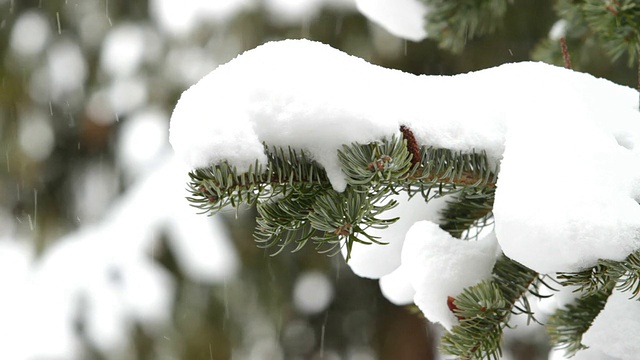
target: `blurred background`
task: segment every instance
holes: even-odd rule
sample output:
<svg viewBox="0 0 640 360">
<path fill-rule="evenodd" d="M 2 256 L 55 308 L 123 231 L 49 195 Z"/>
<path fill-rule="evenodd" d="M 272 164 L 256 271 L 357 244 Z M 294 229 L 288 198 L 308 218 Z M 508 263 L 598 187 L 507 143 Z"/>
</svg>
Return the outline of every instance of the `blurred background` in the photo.
<svg viewBox="0 0 640 360">
<path fill-rule="evenodd" d="M 249 210 L 209 217 L 196 214 L 184 198 L 188 170 L 174 159 L 168 140 L 169 117 L 180 94 L 204 75 L 244 51 L 270 40 L 303 37 L 320 41 L 376 64 L 417 74 L 455 74 L 535 58 L 562 65 L 557 37 L 557 18 L 550 0 L 523 1 L 509 7 L 504 21 L 493 34 L 468 41 L 461 53 L 439 49 L 436 41 L 409 41 L 362 14 L 351 0 L 0 0 L 0 303 L 0 359 L 438 359 L 436 348 L 440 331 L 411 308 L 394 306 L 381 296 L 377 281 L 355 277 L 341 256 L 327 257 L 309 247 L 295 254 L 285 252 L 274 257 L 253 242 L 254 213 Z M 636 87 L 635 71 L 622 60 L 613 63 L 602 53 L 576 54 L 578 69 Z M 508 335 L 505 356 L 518 359 L 545 359 L 548 353 L 543 332 L 538 328 Z"/>
</svg>

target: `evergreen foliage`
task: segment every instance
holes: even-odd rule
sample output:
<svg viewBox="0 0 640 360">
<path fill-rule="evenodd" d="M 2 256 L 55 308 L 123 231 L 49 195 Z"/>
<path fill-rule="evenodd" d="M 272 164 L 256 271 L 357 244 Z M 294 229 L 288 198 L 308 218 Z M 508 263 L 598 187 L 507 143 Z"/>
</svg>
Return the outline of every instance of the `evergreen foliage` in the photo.
<svg viewBox="0 0 640 360">
<path fill-rule="evenodd" d="M 631 297 L 637 298 L 640 293 L 640 250 L 629 255 L 624 261 L 600 260 L 595 267 L 576 273 L 563 273 L 559 274 L 560 283 L 566 286 L 573 286 L 586 296 L 591 296 L 601 291 L 606 288 L 615 288 L 621 291 L 627 292 L 631 292 Z"/>
<path fill-rule="evenodd" d="M 188 198 L 192 204 L 206 213 L 213 214 L 228 206 L 237 208 L 243 205 L 255 206 L 259 214 L 255 235 L 260 246 L 276 248 L 278 253 L 287 246 L 296 243 L 294 251 L 299 250 L 311 239 L 321 251 L 336 252 L 344 239 L 348 258 L 354 242 L 370 244 L 379 242 L 378 238 L 369 234 L 368 229 L 385 227 L 397 220 L 380 217 L 383 212 L 395 207 L 398 203 L 388 197 L 404 190 L 411 196 L 420 195 L 426 200 L 446 194 L 459 193 L 459 199 L 474 199 L 472 208 L 466 201 L 451 202 L 448 212 L 453 227 L 458 218 L 481 227 L 487 222 L 477 220 L 487 219 L 493 199 L 496 169 L 491 169 L 485 154 L 466 154 L 440 149 L 422 147 L 416 152 L 417 162 L 410 149 L 419 149 L 415 145 L 407 147 L 407 140 L 397 136 L 375 143 L 344 145 L 338 156 L 349 185 L 344 192 L 337 192 L 331 187 L 325 171 L 301 151 L 264 147 L 269 161 L 265 166 L 257 163 L 243 174 L 225 163 L 191 171 L 189 188 L 193 196 Z"/>
<path fill-rule="evenodd" d="M 527 298 L 524 294 L 530 293 L 537 296 L 538 274 L 505 256 L 501 256 L 494 267 L 492 279 L 467 288 L 453 300 L 450 307 L 459 321 L 459 325 L 454 327 L 451 332 L 445 334 L 442 339 L 441 348 L 445 353 L 457 356 L 462 359 L 499 359 L 502 354 L 500 347 L 503 329 L 507 326 L 511 314 L 525 314 L 534 319 Z"/>
<path fill-rule="evenodd" d="M 569 46 L 580 64 L 588 62 L 596 55 L 602 52 L 607 52 L 613 61 L 627 54 L 630 67 L 637 60 L 640 49 L 640 3 L 634 0 L 557 0 L 555 6 L 556 13 L 565 23 L 565 31 Z M 483 35 L 491 34 L 503 23 L 504 17 L 511 2 L 506 0 L 421 0 L 427 5 L 426 26 L 428 36 L 438 42 L 440 47 L 457 53 L 462 51 L 467 41 Z M 533 53 L 533 58 L 551 63 L 562 64 L 562 58 L 557 39 L 542 39 Z"/>
<path fill-rule="evenodd" d="M 584 18 L 592 31 L 601 41 L 614 60 L 627 53 L 629 58 L 629 64 L 632 64 L 637 58 L 640 47 L 640 4 L 634 0 L 610 0 L 606 1 L 586 0 L 580 4 L 576 2 L 575 6 L 580 6 L 584 14 Z"/>
<path fill-rule="evenodd" d="M 622 57 L 626 52 L 629 66 L 633 65 L 638 56 L 640 49 L 640 4 L 633 0 L 609 0 L 605 1 L 595 0 L 557 0 L 555 9 L 560 19 L 565 22 L 565 36 L 574 57 L 577 61 L 577 68 L 582 68 L 587 64 L 600 57 L 600 54 L 605 53 L 614 61 Z M 543 39 L 533 53 L 533 58 L 557 64 L 561 64 L 561 54 L 556 39 Z"/>
<path fill-rule="evenodd" d="M 594 319 L 604 307 L 613 287 L 608 285 L 592 293 L 579 297 L 573 304 L 568 304 L 565 308 L 557 310 L 549 319 L 547 325 L 547 332 L 553 346 L 561 349 L 565 349 L 567 355 L 571 356 L 585 347 L 581 342 L 582 336 L 589 328 Z"/>
<path fill-rule="evenodd" d="M 426 29 L 429 37 L 435 39 L 442 48 L 456 52 L 460 52 L 464 47 L 466 41 L 485 34 L 492 33 L 500 24 L 507 9 L 508 1 L 506 0 L 422 0 L 429 8 L 426 17 Z"/>
<path fill-rule="evenodd" d="M 422 196 L 426 202 L 446 194 L 455 194 L 442 212 L 441 228 L 460 239 L 473 240 L 484 226 L 492 226 L 492 212 L 498 169 L 491 167 L 485 153 L 465 153 L 418 145 L 409 129 L 401 127 L 400 134 L 368 144 L 346 144 L 337 154 L 348 184 L 346 191 L 338 192 L 333 189 L 325 171 L 302 151 L 265 146 L 266 164 L 257 163 L 242 174 L 227 163 L 214 164 L 207 168 L 194 170 L 190 175 L 191 203 L 206 213 L 213 214 L 227 207 L 255 206 L 258 213 L 255 237 L 260 246 L 274 249 L 276 254 L 287 248 L 297 251 L 311 241 L 319 250 L 334 253 L 345 247 L 348 261 L 353 243 L 380 244 L 382 240 L 370 234 L 370 229 L 385 228 L 398 219 L 385 217 L 384 212 L 398 205 L 390 196 L 403 192 L 413 196 Z M 460 323 L 442 338 L 441 351 L 464 359 L 497 359 L 502 355 L 501 344 L 503 328 L 508 327 L 511 314 L 524 314 L 536 322 L 528 298 L 541 296 L 538 288 L 545 286 L 544 277 L 503 255 L 496 261 L 491 279 L 467 288 L 447 303 Z M 627 55 L 630 64 L 637 60 L 640 49 L 640 4 L 633 0 L 557 0 L 555 10 L 564 25 L 564 36 L 577 69 L 604 51 L 614 60 Z M 600 260 L 595 267 L 578 272 L 558 274 L 558 285 L 575 287 L 578 294 L 575 302 L 557 311 L 546 324 L 551 343 L 573 355 L 583 347 L 582 336 L 602 309 L 613 290 L 626 291 L 638 299 L 640 292 L 640 252 L 635 252 L 622 261 Z M 443 48 L 456 52 L 462 51 L 467 40 L 496 31 L 510 4 L 507 0 L 421 0 L 428 6 L 427 33 Z M 533 53 L 533 58 L 561 65 L 565 61 L 558 39 L 542 39 Z"/>
</svg>

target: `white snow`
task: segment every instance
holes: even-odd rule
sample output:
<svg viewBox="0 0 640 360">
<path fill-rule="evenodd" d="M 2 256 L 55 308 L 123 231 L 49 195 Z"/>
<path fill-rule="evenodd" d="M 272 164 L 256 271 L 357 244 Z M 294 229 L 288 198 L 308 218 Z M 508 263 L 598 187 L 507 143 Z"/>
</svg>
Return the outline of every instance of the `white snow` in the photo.
<svg viewBox="0 0 640 360">
<path fill-rule="evenodd" d="M 326 170 L 336 190 L 342 191 L 347 184 L 339 167 L 336 150 L 352 142 L 366 143 L 399 133 L 399 124 L 409 125 L 420 143 L 470 152 L 474 149 L 485 149 L 496 162 L 503 150 L 505 118 L 492 107 L 496 103 L 483 104 L 487 97 L 494 97 L 484 89 L 494 76 L 488 73 L 477 73 L 462 77 L 419 76 L 376 66 L 322 44 L 306 40 L 287 40 L 265 44 L 219 67 L 183 93 L 174 110 L 170 128 L 170 141 L 177 155 L 193 167 L 202 167 L 225 160 L 237 166 L 240 171 L 246 170 L 257 161 L 266 163 L 262 142 L 272 145 L 306 149 Z M 548 67 L 540 64 L 525 64 L 524 72 Z M 425 99 L 433 99 L 429 106 L 425 106 Z M 465 97 L 465 107 L 459 104 Z"/>
<path fill-rule="evenodd" d="M 544 108 L 530 111 L 521 111 L 517 120 L 510 122 L 494 206 L 496 232 L 501 245 L 506 254 L 538 272 L 577 271 L 594 265 L 598 258 L 621 260 L 640 247 L 640 206 L 635 199 L 640 197 L 640 153 L 637 146 L 640 134 L 640 113 L 637 108 L 637 92 L 583 74 L 565 72 L 576 76 L 567 77 L 565 81 L 555 81 L 553 87 L 545 90 L 550 96 L 544 96 Z M 526 91 L 525 96 L 531 99 L 536 95 Z M 531 189 L 538 189 L 533 196 L 527 195 Z M 619 135 L 624 127 L 627 131 L 624 136 Z"/>
<path fill-rule="evenodd" d="M 136 185 L 128 196 L 114 206 L 106 220 L 127 232 L 121 238 L 124 246 L 149 250 L 149 242 L 162 231 L 166 231 L 171 236 L 169 245 L 174 250 L 178 264 L 187 275 L 196 280 L 207 283 L 218 283 L 233 277 L 239 265 L 239 261 L 219 218 L 211 218 L 198 215 L 185 199 L 188 194 L 185 185 L 188 180 L 186 167 L 173 157 L 165 155 L 148 178 Z"/>
<path fill-rule="evenodd" d="M 165 58 L 164 70 L 163 71 L 167 79 L 178 86 L 187 86 L 197 81 L 216 67 L 217 62 L 213 59 L 211 55 L 206 49 L 199 46 L 185 45 L 172 47 Z"/>
<path fill-rule="evenodd" d="M 106 89 L 106 95 L 110 109 L 121 118 L 141 108 L 147 102 L 148 92 L 148 84 L 141 76 L 132 76 L 134 77 L 118 78 L 114 78 L 110 85 Z"/>
<path fill-rule="evenodd" d="M 149 11 L 152 18 L 163 32 L 169 35 L 180 37 L 186 36 L 192 32 L 199 26 L 210 22 L 217 23 L 225 23 L 241 12 L 256 5 L 254 0 L 218 0 L 214 1 L 206 0 L 184 0 L 179 2 L 172 0 L 151 0 L 149 3 Z"/>
<path fill-rule="evenodd" d="M 68 101 L 69 94 L 82 90 L 87 77 L 88 70 L 88 66 L 84 57 L 78 44 L 67 39 L 63 39 L 56 42 L 48 48 L 47 56 L 48 74 L 50 97 L 57 102 L 61 102 Z"/>
<path fill-rule="evenodd" d="M 155 251 L 154 245 L 163 231 L 167 231 L 170 247 L 174 250 L 179 267 L 193 281 L 214 284 L 232 279 L 237 270 L 239 261 L 220 220 L 199 215 L 185 200 L 186 169 L 172 157 L 165 155 L 154 170 L 133 186 L 111 206 L 101 221 L 83 227 L 61 238 L 43 251 L 39 258 L 33 258 L 34 251 L 21 243 L 6 238 L 6 234 L 0 235 L 0 279 L 5 295 L 0 298 L 0 339 L 9 339 L 0 348 L 0 359 L 80 359 L 82 352 L 82 342 L 74 328 L 78 320 L 83 320 L 87 338 L 92 345 L 111 354 L 130 346 L 128 332 L 134 323 L 140 324 L 149 335 L 159 336 L 170 320 L 175 283 L 163 267 L 151 259 Z"/>
<path fill-rule="evenodd" d="M 356 0 L 357 9 L 370 20 L 384 28 L 392 34 L 405 39 L 415 41 L 420 41 L 426 38 L 427 34 L 425 28 L 426 23 L 425 19 L 428 9 L 426 5 L 420 0 L 396 0 L 392 1 L 384 0 Z"/>
<path fill-rule="evenodd" d="M 566 35 L 568 25 L 569 25 L 567 20 L 565 19 L 558 19 L 552 26 L 549 32 L 548 36 L 550 40 L 559 41 L 560 39 Z"/>
<path fill-rule="evenodd" d="M 100 54 L 100 64 L 103 70 L 112 77 L 125 76 L 131 76 L 137 71 L 142 62 L 146 48 L 145 43 L 145 35 L 142 27 L 134 24 L 119 25 L 108 32 L 102 44 L 102 48 Z"/>
<path fill-rule="evenodd" d="M 413 131 L 419 144 L 464 152 L 485 151 L 491 164 L 501 164 L 494 207 L 495 235 L 500 246 L 507 256 L 539 272 L 574 271 L 593 266 L 598 258 L 621 260 L 640 246 L 640 115 L 636 90 L 582 73 L 541 63 L 526 62 L 510 64 L 458 76 L 418 76 L 376 66 L 322 44 L 306 40 L 285 40 L 260 46 L 219 67 L 183 93 L 173 112 L 170 128 L 170 141 L 177 155 L 191 167 L 203 167 L 226 160 L 243 172 L 256 162 L 265 163 L 262 143 L 303 149 L 326 169 L 334 189 L 341 191 L 347 186 L 335 153 L 343 144 L 371 142 L 397 134 L 400 125 L 406 125 Z M 382 237 L 391 244 L 354 248 L 352 267 L 363 276 L 377 278 L 391 273 L 398 265 L 396 254 L 402 243 L 401 233 L 421 217 L 417 214 Z M 430 311 L 424 292 L 430 280 L 420 278 L 417 266 L 409 275 L 423 310 Z M 386 279 L 381 285 L 393 301 L 403 302 L 407 298 L 406 284 L 399 283 L 395 292 Z M 435 262 L 455 255 L 453 244 L 443 251 Z M 433 320 L 451 325 L 453 317 L 436 313 Z M 429 233 L 437 241 L 444 242 L 445 235 L 438 233 L 433 224 Z M 473 283 L 480 277 L 470 273 L 462 282 Z M 481 246 L 474 243 L 447 241 L 461 246 Z"/>
<path fill-rule="evenodd" d="M 407 266 L 401 266 L 392 272 L 380 278 L 379 285 L 383 296 L 392 303 L 401 306 L 411 304 L 415 295 L 415 291 L 410 280 L 411 275 Z"/>
<path fill-rule="evenodd" d="M 20 118 L 18 125 L 18 140 L 21 150 L 30 158 L 35 161 L 43 161 L 47 159 L 53 150 L 55 143 L 55 136 L 53 127 L 51 123 L 51 117 L 44 113 L 34 109 L 29 109 L 21 111 Z"/>
<path fill-rule="evenodd" d="M 377 279 L 390 273 L 399 267 L 402 248 L 407 232 L 415 222 L 422 220 L 429 220 L 437 223 L 439 219 L 439 211 L 445 208 L 447 197 L 442 197 L 425 202 L 423 197 L 419 195 L 409 199 L 407 194 L 400 194 L 389 198 L 398 201 L 398 206 L 384 213 L 383 218 L 400 218 L 386 229 L 370 229 L 366 232 L 372 236 L 377 236 L 384 245 L 371 245 L 354 242 L 349 263 L 352 270 L 357 276 L 368 278 Z M 346 258 L 347 252 L 346 247 L 342 247 L 342 253 Z"/>
<path fill-rule="evenodd" d="M 325 0 L 266 0 L 265 3 L 267 9 L 271 16 L 272 20 L 285 23 L 293 23 L 306 20 L 308 21 L 317 15 Z"/>
<path fill-rule="evenodd" d="M 640 352 L 640 344 L 636 335 L 640 333 L 640 303 L 635 299 L 630 299 L 631 294 L 628 292 L 621 292 L 614 290 L 613 294 L 608 299 L 604 309 L 598 315 L 594 320 L 591 326 L 583 336 L 582 341 L 585 345 L 608 355 L 624 360 L 630 360 L 637 359 Z"/>
<path fill-rule="evenodd" d="M 316 314 L 325 310 L 329 305 L 333 299 L 334 295 L 334 289 L 331 282 L 324 273 L 316 270 L 312 271 L 307 271 L 299 275 L 294 283 L 293 292 L 293 301 L 297 310 L 305 314 Z"/>
<path fill-rule="evenodd" d="M 51 35 L 51 30 L 50 25 L 45 15 L 38 11 L 29 10 L 22 13 L 17 19 L 11 32 L 10 43 L 11 49 L 21 56 L 33 56 L 43 51 Z M 29 36 L 24 36 L 24 34 L 29 34 Z"/>
<path fill-rule="evenodd" d="M 279 24 L 291 26 L 296 23 L 300 23 L 304 26 L 306 22 L 313 20 L 319 15 L 322 9 L 327 8 L 343 11 L 347 11 L 355 9 L 355 0 L 264 0 L 264 7 L 269 15 L 270 21 Z"/>
<path fill-rule="evenodd" d="M 300 22 L 304 27 L 305 22 L 313 20 L 320 14 L 321 10 L 327 8 L 342 11 L 350 11 L 355 9 L 355 0 L 266 0 L 262 1 L 252 0 L 189 0 L 177 2 L 172 0 L 151 0 L 149 6 L 151 16 L 163 32 L 173 36 L 182 37 L 187 36 L 201 25 L 206 24 L 224 24 L 230 22 L 244 11 L 249 11 L 257 8 L 266 12 L 269 16 L 269 22 L 289 26 Z M 395 14 L 399 16 L 414 17 L 411 13 L 401 11 Z M 380 19 L 379 12 L 372 11 Z"/>
<path fill-rule="evenodd" d="M 119 162 L 131 178 L 136 178 L 148 171 L 153 167 L 157 165 L 157 161 L 166 149 L 168 141 L 167 124 L 168 114 L 163 110 L 156 107 L 149 107 L 135 112 L 119 128 L 119 132 L 117 154 Z"/>
<path fill-rule="evenodd" d="M 553 349 L 550 351 L 548 359 L 551 360 L 621 360 L 621 359 L 614 357 L 609 356 L 602 352 L 592 348 L 588 348 L 579 351 L 573 356 L 567 355 L 565 351 L 560 349 Z"/>
<path fill-rule="evenodd" d="M 483 280 L 490 278 L 492 269 L 498 252 L 497 242 L 493 233 L 477 241 L 467 241 L 454 238 L 447 232 L 439 228 L 437 224 L 427 221 L 420 221 L 413 225 L 407 234 L 402 253 L 402 267 L 404 267 L 415 293 L 414 298 L 415 303 L 430 321 L 440 323 L 448 330 L 457 323 L 457 319 L 447 305 L 448 296 L 457 297 L 465 287 L 474 285 Z"/>
</svg>

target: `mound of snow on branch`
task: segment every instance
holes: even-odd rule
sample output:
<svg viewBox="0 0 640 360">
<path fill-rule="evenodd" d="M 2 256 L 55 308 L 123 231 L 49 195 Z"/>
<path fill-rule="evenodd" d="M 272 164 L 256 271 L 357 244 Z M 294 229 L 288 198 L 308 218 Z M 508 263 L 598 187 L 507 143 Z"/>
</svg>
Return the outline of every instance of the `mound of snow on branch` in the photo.
<svg viewBox="0 0 640 360">
<path fill-rule="evenodd" d="M 177 155 L 194 168 L 227 161 L 243 172 L 256 162 L 267 163 L 262 144 L 303 149 L 325 169 L 335 190 L 344 191 L 346 182 L 338 162 L 337 151 L 343 144 L 372 142 L 399 134 L 400 125 L 409 126 L 420 145 L 448 149 L 465 153 L 485 151 L 492 163 L 500 165 L 494 209 L 495 233 L 499 245 L 507 256 L 540 273 L 577 271 L 595 265 L 597 258 L 621 260 L 640 247 L 640 117 L 637 91 L 590 75 L 541 63 L 526 62 L 510 64 L 457 76 L 418 76 L 373 65 L 323 44 L 305 40 L 287 40 L 268 43 L 245 53 L 215 70 L 184 92 L 176 106 L 171 119 L 170 140 Z M 389 262 L 382 271 L 365 274 L 367 269 L 356 271 L 368 277 L 383 277 L 397 269 L 397 263 Z M 398 283 L 397 303 L 405 301 L 412 293 L 405 283 Z M 442 238 L 433 231 L 425 231 L 423 241 L 428 243 Z M 380 254 L 365 256 L 357 262 L 376 264 Z M 385 279 L 382 290 L 394 292 Z"/>
</svg>

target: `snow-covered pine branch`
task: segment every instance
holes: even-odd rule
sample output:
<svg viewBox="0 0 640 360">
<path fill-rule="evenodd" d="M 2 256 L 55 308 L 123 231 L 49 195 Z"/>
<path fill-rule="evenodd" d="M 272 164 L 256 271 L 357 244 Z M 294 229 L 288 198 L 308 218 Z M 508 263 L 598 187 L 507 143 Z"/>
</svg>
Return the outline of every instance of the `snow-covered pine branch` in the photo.
<svg viewBox="0 0 640 360">
<path fill-rule="evenodd" d="M 381 279 L 382 293 L 397 304 L 414 301 L 429 318 L 449 328 L 466 323 L 448 307 L 447 297 L 459 295 L 464 289 L 490 279 L 500 248 L 509 261 L 521 263 L 536 273 L 579 272 L 597 265 L 599 260 L 622 262 L 640 248 L 640 116 L 636 91 L 590 75 L 539 63 L 516 63 L 456 76 L 418 76 L 376 66 L 319 43 L 303 40 L 289 40 L 265 44 L 216 69 L 182 94 L 171 118 L 170 140 L 177 154 L 193 168 L 191 186 L 195 200 L 215 203 L 222 195 L 229 196 L 231 206 L 246 201 L 257 205 L 260 214 L 274 220 L 261 228 L 269 243 L 281 235 L 302 245 L 319 230 L 325 233 L 319 238 L 335 245 L 346 239 L 350 267 L 361 276 Z M 435 187 L 439 199 L 415 196 L 409 199 L 403 192 L 428 192 L 416 171 L 437 163 L 436 151 L 445 155 L 436 168 L 461 176 L 465 171 L 478 175 L 478 182 L 458 186 L 443 175 L 426 184 Z M 461 242 L 434 224 L 455 223 L 459 219 L 469 232 L 493 221 L 496 231 L 478 236 L 478 242 Z M 401 126 L 410 129 L 420 149 L 420 164 L 402 140 Z M 467 204 L 479 198 L 477 213 L 470 206 L 457 208 L 445 222 L 441 210 L 459 203 Z M 372 173 L 371 181 L 354 181 L 353 173 L 360 174 Z M 521 284 L 531 284 L 529 273 L 522 271 Z M 629 276 L 640 277 L 640 272 L 633 265 Z M 462 214 L 474 214 L 465 224 Z M 374 241 L 387 245 L 363 246 Z M 456 228 L 457 237 L 466 232 Z M 498 181 L 488 186 L 493 175 Z"/>
</svg>

